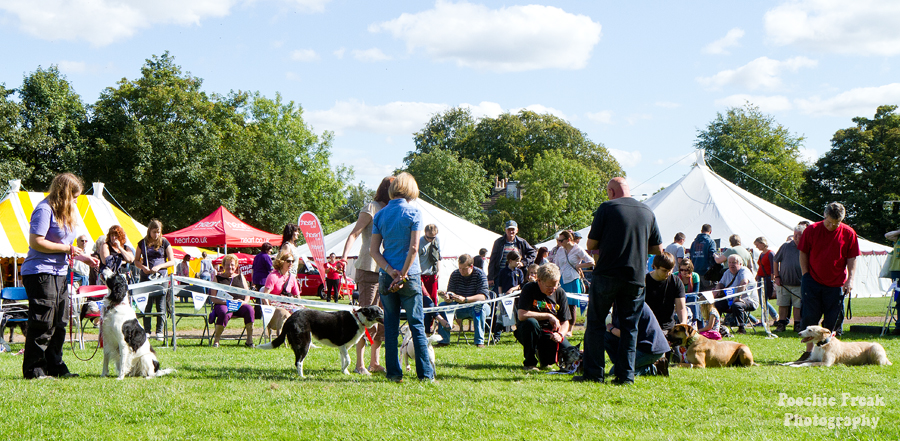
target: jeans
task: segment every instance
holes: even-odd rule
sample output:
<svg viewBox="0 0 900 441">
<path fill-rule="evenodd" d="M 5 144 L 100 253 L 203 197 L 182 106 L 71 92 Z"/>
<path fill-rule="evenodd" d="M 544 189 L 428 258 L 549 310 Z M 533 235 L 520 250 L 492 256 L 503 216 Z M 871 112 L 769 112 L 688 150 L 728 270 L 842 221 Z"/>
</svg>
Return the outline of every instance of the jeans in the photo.
<svg viewBox="0 0 900 441">
<path fill-rule="evenodd" d="M 801 279 L 801 331 L 809 326 L 818 325 L 820 320 L 824 319 L 822 326 L 836 332 L 840 329 L 843 321 L 843 292 L 842 287 L 827 287 L 815 281 L 808 271 Z"/>
<path fill-rule="evenodd" d="M 691 312 L 692 317 L 696 321 L 697 329 L 701 329 L 704 325 L 699 309 L 699 304 L 695 304 L 693 305 L 688 305 L 687 307 Z M 696 302 L 698 299 L 698 293 L 686 293 L 685 301 L 688 303 Z"/>
<path fill-rule="evenodd" d="M 644 287 L 609 277 L 594 275 L 589 295 L 589 307 L 587 313 L 587 323 L 584 340 L 584 379 L 602 382 L 604 378 L 605 360 L 604 350 L 606 329 L 605 320 L 614 302 L 617 306 L 616 311 L 621 333 L 620 342 L 616 356 L 611 358 L 615 366 L 614 373 L 618 382 L 633 383 L 636 354 L 637 326 L 643 307 L 645 294 Z"/>
<path fill-rule="evenodd" d="M 392 293 L 388 290 L 392 282 L 392 277 L 381 271 L 379 278 L 379 288 L 384 309 L 386 378 L 394 380 L 402 379 L 403 373 L 399 359 L 399 342 L 400 314 L 401 308 L 406 311 L 407 322 L 411 331 L 416 355 L 416 369 L 418 380 L 434 379 L 434 368 L 428 356 L 428 348 L 424 325 L 423 300 L 419 275 L 409 275 L 409 280 L 402 289 Z"/>
<path fill-rule="evenodd" d="M 635 364 L 635 376 L 650 375 L 656 375 L 656 371 L 653 366 L 655 362 L 664 356 L 664 353 L 655 354 L 651 353 L 646 353 L 636 349 Z M 606 352 L 613 360 L 617 354 L 619 349 L 620 338 L 608 332 L 605 337 L 604 341 Z"/>
<path fill-rule="evenodd" d="M 474 343 L 477 345 L 484 344 L 485 321 L 485 317 L 489 314 L 490 310 L 488 304 L 482 304 L 455 310 L 455 318 L 462 319 L 471 318 L 474 322 Z M 444 342 L 450 342 L 450 330 L 440 325 L 438 331 Z M 456 303 L 441 302 L 439 306 L 452 305 Z M 442 317 L 446 318 L 446 314 L 441 313 Z"/>
</svg>

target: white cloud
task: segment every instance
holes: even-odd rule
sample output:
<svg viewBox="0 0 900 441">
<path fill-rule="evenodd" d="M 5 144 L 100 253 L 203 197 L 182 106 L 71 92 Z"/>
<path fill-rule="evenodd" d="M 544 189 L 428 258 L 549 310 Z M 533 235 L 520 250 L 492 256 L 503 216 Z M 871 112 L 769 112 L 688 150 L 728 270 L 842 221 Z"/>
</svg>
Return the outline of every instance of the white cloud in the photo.
<svg viewBox="0 0 900 441">
<path fill-rule="evenodd" d="M 334 131 L 339 136 L 345 131 L 359 131 L 376 133 L 388 135 L 402 135 L 409 136 L 416 131 L 421 129 L 429 120 L 433 114 L 446 110 L 449 106 L 444 104 L 413 102 L 393 102 L 383 105 L 371 106 L 357 100 L 337 101 L 331 109 L 318 111 L 308 111 L 304 113 L 304 118 L 312 124 L 317 131 L 324 130 Z"/>
<path fill-rule="evenodd" d="M 814 163 L 818 160 L 820 155 L 817 150 L 806 147 L 801 147 L 798 149 L 801 156 L 801 160 L 808 163 Z"/>
<path fill-rule="evenodd" d="M 85 73 L 88 69 L 88 65 L 84 62 L 66 61 L 60 61 L 58 64 L 59 71 L 66 74 L 77 73 Z"/>
<path fill-rule="evenodd" d="M 564 120 L 568 121 L 568 117 L 561 111 L 557 109 L 548 107 L 538 104 L 533 104 L 522 108 L 510 109 L 510 113 L 515 114 L 522 110 L 526 110 L 534 112 L 540 114 L 550 114 Z"/>
<path fill-rule="evenodd" d="M 365 50 L 352 50 L 351 52 L 355 59 L 366 62 L 374 62 L 390 60 L 392 58 L 384 54 L 379 48 L 372 48 Z"/>
<path fill-rule="evenodd" d="M 715 100 L 715 105 L 721 107 L 742 107 L 748 102 L 758 107 L 761 111 L 768 112 L 775 112 L 791 110 L 793 106 L 791 102 L 787 97 L 779 95 L 773 96 L 754 95 L 742 94 L 736 94 L 721 99 Z"/>
<path fill-rule="evenodd" d="M 642 156 L 640 152 L 635 150 L 630 152 L 616 149 L 612 148 L 607 148 L 609 152 L 620 164 L 624 168 L 630 168 L 636 166 L 641 162 Z"/>
<path fill-rule="evenodd" d="M 473 105 L 466 103 L 460 104 L 460 107 L 468 107 L 475 118 L 481 118 L 483 117 L 496 118 L 505 111 L 500 104 L 492 102 L 482 101 L 477 105 Z"/>
<path fill-rule="evenodd" d="M 612 124 L 613 112 L 608 110 L 604 110 L 599 112 L 588 112 L 586 115 L 589 120 L 597 122 L 603 124 Z"/>
<path fill-rule="evenodd" d="M 200 25 L 201 19 L 226 16 L 237 0 L 197 0 L 193 1 L 165 0 L 128 2 L 119 0 L 7 0 L 0 3 L 0 10 L 4 10 L 18 18 L 20 29 L 26 33 L 41 39 L 51 40 L 85 40 L 96 46 L 103 46 L 132 36 L 140 30 L 157 25 L 173 24 L 186 26 L 191 25 Z"/>
<path fill-rule="evenodd" d="M 405 13 L 393 20 L 371 25 L 368 29 L 372 32 L 385 31 L 406 42 L 409 52 L 421 47 L 433 60 L 454 62 L 459 66 L 498 72 L 514 72 L 549 68 L 564 69 L 581 69 L 586 66 L 592 49 L 600 41 L 601 25 L 592 21 L 590 17 L 568 13 L 556 7 L 536 5 L 514 6 L 495 9 L 462 1 L 458 3 L 438 0 L 433 9 L 413 14 Z"/>
<path fill-rule="evenodd" d="M 796 45 L 808 49 L 847 54 L 889 56 L 900 54 L 900 3 L 894 1 L 872 0 L 854 0 L 850 1 L 830 0 L 795 0 L 776 7 L 766 13 L 764 19 L 766 32 L 769 40 L 776 45 Z"/>
<path fill-rule="evenodd" d="M 323 12 L 326 4 L 332 0 L 283 0 L 290 5 L 295 5 L 297 9 L 305 12 Z"/>
<path fill-rule="evenodd" d="M 703 48 L 703 53 L 726 55 L 730 53 L 727 49 L 731 47 L 739 45 L 738 40 L 744 36 L 745 32 L 739 28 L 733 28 L 722 38 L 709 44 Z"/>
<path fill-rule="evenodd" d="M 629 125 L 633 125 L 642 120 L 650 120 L 653 118 L 652 114 L 640 113 L 635 113 L 637 114 L 632 114 L 626 117 L 626 121 Z"/>
<path fill-rule="evenodd" d="M 320 58 L 318 54 L 314 50 L 310 49 L 300 49 L 294 50 L 291 54 L 291 59 L 295 61 L 306 62 L 314 61 Z"/>
<path fill-rule="evenodd" d="M 655 106 L 665 108 L 677 108 L 681 107 L 681 104 L 679 103 L 664 101 L 658 101 L 654 103 Z"/>
<path fill-rule="evenodd" d="M 342 59 L 346 51 L 346 49 L 342 47 L 332 52 L 336 58 L 341 59 Z"/>
<path fill-rule="evenodd" d="M 780 76 L 783 71 L 797 72 L 800 68 L 817 66 L 817 61 L 801 56 L 782 61 L 775 60 L 764 56 L 756 59 L 743 66 L 733 70 L 724 70 L 711 77 L 698 77 L 697 82 L 715 91 L 727 85 L 747 88 L 752 90 L 759 89 L 774 89 L 780 87 L 782 82 Z"/>
<path fill-rule="evenodd" d="M 848 117 L 863 116 L 872 117 L 875 113 L 878 106 L 889 104 L 900 104 L 900 83 L 892 83 L 885 86 L 857 88 L 838 94 L 830 98 L 823 99 L 817 96 L 812 98 L 794 100 L 797 106 L 803 113 L 819 116 L 835 116 Z"/>
</svg>

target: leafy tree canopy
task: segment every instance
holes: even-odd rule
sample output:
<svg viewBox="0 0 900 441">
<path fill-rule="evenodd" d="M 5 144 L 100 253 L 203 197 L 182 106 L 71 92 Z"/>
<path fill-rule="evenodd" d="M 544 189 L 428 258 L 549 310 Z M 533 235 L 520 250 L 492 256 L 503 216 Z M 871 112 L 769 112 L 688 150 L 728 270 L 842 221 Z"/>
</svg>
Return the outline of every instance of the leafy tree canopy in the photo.
<svg viewBox="0 0 900 441">
<path fill-rule="evenodd" d="M 848 211 L 846 221 L 862 236 L 874 241 L 883 241 L 884 232 L 895 230 L 900 222 L 900 216 L 885 207 L 885 201 L 900 201 L 900 182 L 897 178 L 897 172 L 900 168 L 900 115 L 896 114 L 897 105 L 885 105 L 878 108 L 873 118 L 857 117 L 851 120 L 857 125 L 836 131 L 832 139 L 832 148 L 807 171 L 803 192 L 810 207 L 822 211 L 827 203 L 835 201 L 842 203 Z"/>
<path fill-rule="evenodd" d="M 431 199 L 455 214 L 475 223 L 483 221 L 485 217 L 482 212 L 481 204 L 491 188 L 491 184 L 486 178 L 484 169 L 477 163 L 469 159 L 460 159 L 455 151 L 436 149 L 426 153 L 415 155 L 405 170 L 415 177 L 421 192 L 425 195 L 426 199 Z"/>
<path fill-rule="evenodd" d="M 718 174 L 746 190 L 787 209 L 794 209 L 798 206 L 793 202 L 799 199 L 804 172 L 808 166 L 802 162 L 799 150 L 806 138 L 793 135 L 770 115 L 763 114 L 758 107 L 748 103 L 744 107 L 728 109 L 723 116 L 722 112 L 704 129 L 698 131 L 695 147 L 704 149 L 718 160 L 709 161 L 711 168 Z M 774 188 L 778 193 L 771 190 L 765 186 Z"/>
</svg>

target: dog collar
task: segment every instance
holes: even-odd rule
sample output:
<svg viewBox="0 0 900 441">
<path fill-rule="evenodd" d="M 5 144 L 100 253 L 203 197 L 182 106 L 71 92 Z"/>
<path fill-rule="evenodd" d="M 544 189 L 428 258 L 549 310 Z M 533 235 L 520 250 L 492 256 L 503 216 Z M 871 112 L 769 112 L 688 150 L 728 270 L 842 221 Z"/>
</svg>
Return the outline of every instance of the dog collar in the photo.
<svg viewBox="0 0 900 441">
<path fill-rule="evenodd" d="M 692 336 L 684 340 L 684 347 L 690 347 L 698 339 L 699 335 L 699 334 Z"/>
<path fill-rule="evenodd" d="M 352 315 L 357 322 L 362 326 L 365 327 L 365 323 L 359 318 L 358 314 L 357 314 L 359 310 L 354 310 L 353 312 L 352 310 Z"/>
<path fill-rule="evenodd" d="M 835 332 L 832 332 L 827 338 L 821 341 L 816 343 L 817 346 L 822 346 L 827 344 L 830 343 L 831 339 L 835 336 Z"/>
</svg>

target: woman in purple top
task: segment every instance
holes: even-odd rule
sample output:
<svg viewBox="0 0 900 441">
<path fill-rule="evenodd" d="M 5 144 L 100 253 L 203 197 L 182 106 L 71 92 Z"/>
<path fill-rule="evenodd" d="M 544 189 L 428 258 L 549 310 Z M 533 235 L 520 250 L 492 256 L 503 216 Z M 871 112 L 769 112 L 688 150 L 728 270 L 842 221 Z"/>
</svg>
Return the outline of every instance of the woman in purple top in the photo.
<svg viewBox="0 0 900 441">
<path fill-rule="evenodd" d="M 261 245 L 261 252 L 254 257 L 252 268 L 252 281 L 255 290 L 259 291 L 265 284 L 268 276 L 274 268 L 270 254 L 269 254 L 273 247 L 272 243 L 266 242 Z"/>
<path fill-rule="evenodd" d="M 404 172 L 398 175 L 389 187 L 390 202 L 374 216 L 369 253 L 381 269 L 379 283 L 384 312 L 386 377 L 391 381 L 400 382 L 403 374 L 398 357 L 398 345 L 400 310 L 405 309 L 416 353 L 416 372 L 419 380 L 430 381 L 434 379 L 434 368 L 429 357 L 424 325 L 423 300 L 418 253 L 418 244 L 424 228 L 420 211 L 408 203 L 418 197 L 419 192 L 417 184 L 412 175 Z"/>
<path fill-rule="evenodd" d="M 166 275 L 168 268 L 175 266 L 177 262 L 174 258 L 174 251 L 167 239 L 162 236 L 163 222 L 153 218 L 149 223 L 146 237 L 138 243 L 134 261 L 135 265 L 141 270 L 140 281 L 144 282 Z M 168 294 L 152 297 L 148 303 L 144 312 L 150 313 L 154 304 L 157 312 L 168 311 L 166 307 Z M 156 326 L 156 338 L 161 341 L 163 337 L 163 317 L 157 317 Z M 150 329 L 151 317 L 146 315 L 143 319 L 143 326 L 146 332 Z"/>
<path fill-rule="evenodd" d="M 48 196 L 37 205 L 31 215 L 29 235 L 29 250 L 22 268 L 22 280 L 28 299 L 28 325 L 23 358 L 23 374 L 26 379 L 56 377 L 73 377 L 78 375 L 70 373 L 62 358 L 62 349 L 64 341 L 69 299 L 66 285 L 69 268 L 67 255 L 96 267 L 100 262 L 72 243 L 77 236 L 75 229 L 78 216 L 76 200 L 83 190 L 82 180 L 69 172 L 55 176 L 51 184 Z"/>
</svg>

